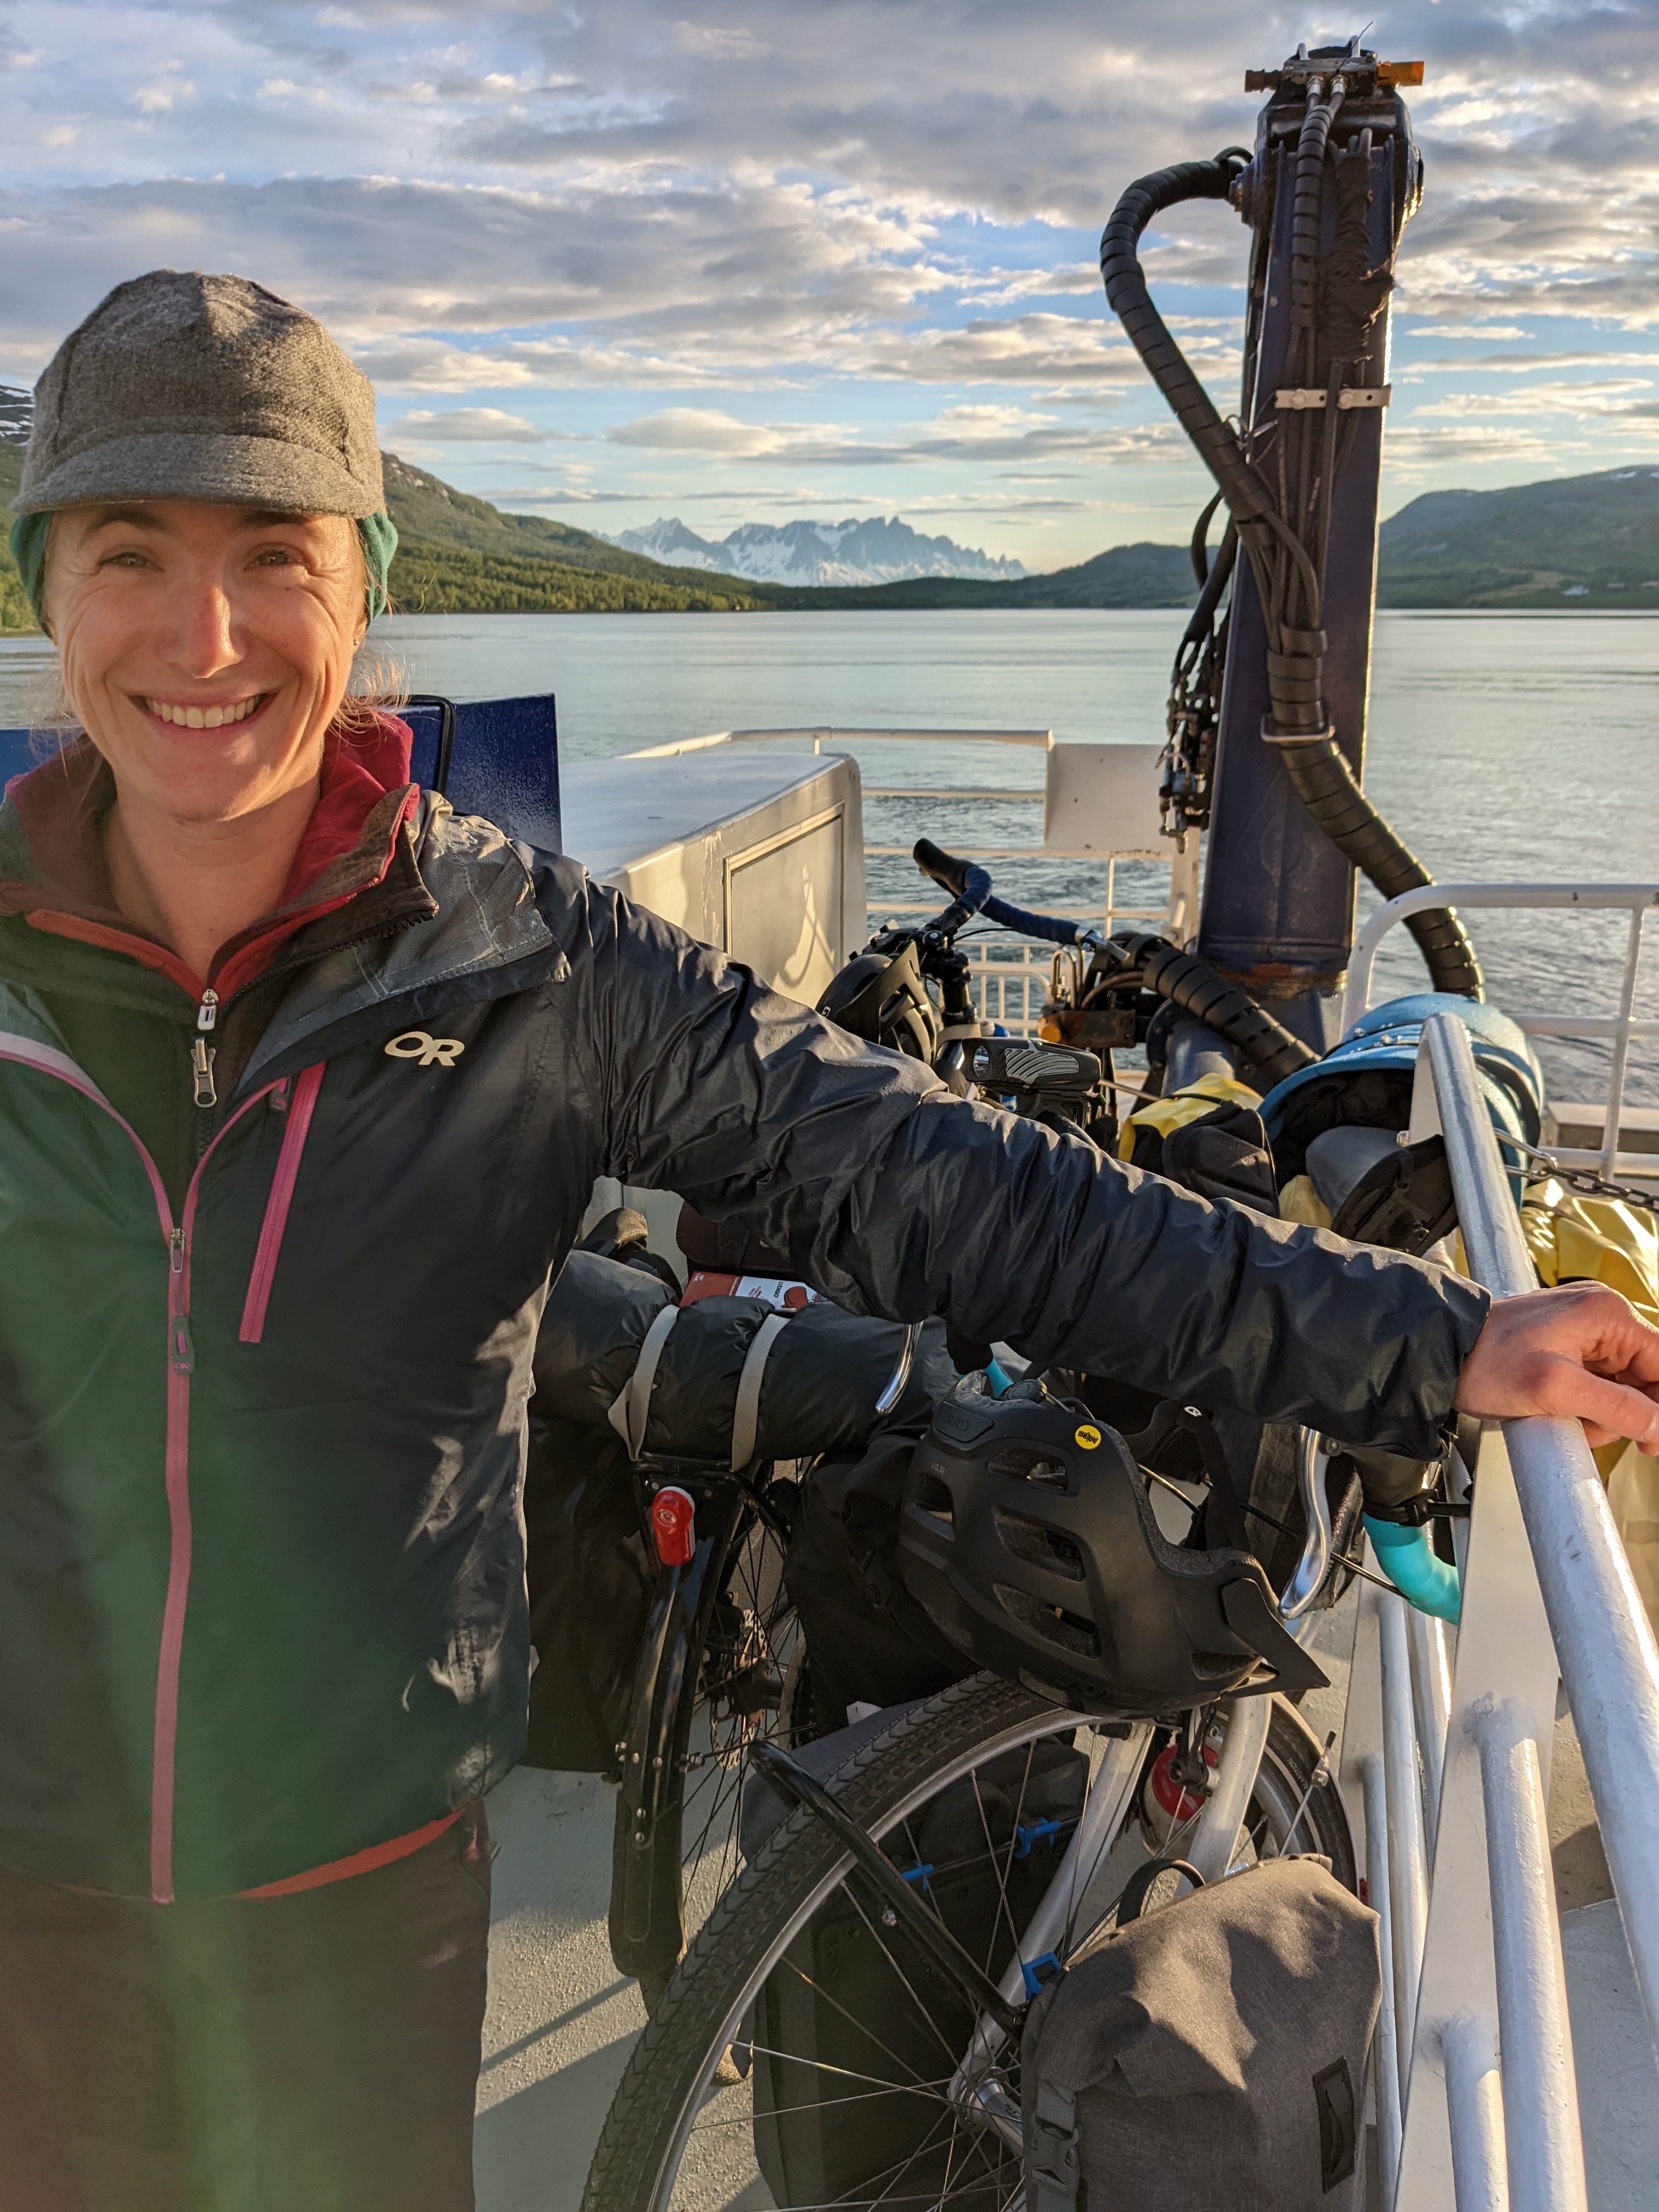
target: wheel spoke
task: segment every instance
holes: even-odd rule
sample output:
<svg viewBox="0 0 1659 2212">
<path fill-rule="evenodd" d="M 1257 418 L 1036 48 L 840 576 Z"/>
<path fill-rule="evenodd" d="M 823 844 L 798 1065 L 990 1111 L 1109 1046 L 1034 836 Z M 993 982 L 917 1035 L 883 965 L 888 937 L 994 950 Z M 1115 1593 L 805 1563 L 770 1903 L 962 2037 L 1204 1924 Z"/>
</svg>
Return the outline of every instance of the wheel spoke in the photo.
<svg viewBox="0 0 1659 2212">
<path fill-rule="evenodd" d="M 794 1815 L 757 1865 L 740 1877 L 682 1967 L 678 2007 L 665 2006 L 635 2055 L 608 2124 L 584 2212 L 1028 2212 L 1020 2155 L 974 2106 L 951 2095 L 975 2025 L 975 2010 L 882 1910 L 817 1824 Z M 986 1681 L 945 1692 L 848 1768 L 836 1792 L 896 1864 L 934 1863 L 922 1901 L 993 1973 L 1053 1882 L 1066 1909 L 1061 1958 L 1109 1911 L 1121 1823 L 1066 1862 L 1044 1851 L 1015 1866 L 1018 1832 L 1034 1802 L 1042 1807 L 1056 1740 L 1086 1754 L 1091 1789 L 1102 1762 L 1100 1725 L 1043 1708 L 1012 1686 Z M 1306 1847 L 1326 1850 L 1351 1883 L 1352 1859 L 1336 1792 L 1307 1791 L 1314 1759 L 1292 1713 L 1276 1717 L 1240 1845 L 1244 1857 L 1282 1850 L 1298 1809 Z M 741 1820 L 741 1788 L 721 1774 L 689 1810 L 709 1873 L 723 1872 Z M 751 1549 L 731 1579 L 732 1600 L 767 1621 L 763 1655 L 775 1664 L 763 1560 Z M 715 2081 L 714 2069 L 733 2039 L 753 2065 L 750 2078 Z M 1198 1822 L 1170 1819 L 1159 1856 L 1177 1853 Z M 764 2043 L 745 2044 L 744 2021 L 766 2033 Z M 720 1720 L 720 1739 L 749 1722 Z M 1018 2108 L 1018 2070 L 1004 2085 Z"/>
</svg>

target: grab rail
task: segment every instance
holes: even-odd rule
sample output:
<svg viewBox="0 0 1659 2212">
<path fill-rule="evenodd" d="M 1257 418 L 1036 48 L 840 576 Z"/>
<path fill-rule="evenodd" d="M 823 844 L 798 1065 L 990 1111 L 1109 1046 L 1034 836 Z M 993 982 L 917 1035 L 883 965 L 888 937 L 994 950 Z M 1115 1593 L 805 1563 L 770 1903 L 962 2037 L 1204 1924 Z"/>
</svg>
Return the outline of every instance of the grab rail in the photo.
<svg viewBox="0 0 1659 2212">
<path fill-rule="evenodd" d="M 1356 939 L 1346 979 L 1340 1019 L 1340 1033 L 1346 1035 L 1368 1008 L 1376 952 L 1389 931 L 1413 915 L 1435 908 L 1627 911 L 1630 921 L 1616 1013 L 1589 1016 L 1515 1015 L 1517 1025 L 1529 1036 L 1609 1041 L 1612 1047 L 1602 1145 L 1595 1150 L 1554 1147 L 1553 1155 L 1565 1167 L 1593 1167 L 1606 1177 L 1654 1172 L 1653 1155 L 1621 1155 L 1618 1147 L 1630 1047 L 1633 1042 L 1659 1040 L 1659 1019 L 1636 1018 L 1633 1010 L 1643 949 L 1644 915 L 1659 905 L 1659 884 L 1453 883 L 1420 888 L 1401 895 L 1383 906 L 1363 927 Z"/>
<path fill-rule="evenodd" d="M 1659 1649 L 1624 1554 L 1594 1462 L 1577 1423 L 1530 1419 L 1508 1421 L 1483 1437 L 1468 1529 L 1463 1604 L 1446 1717 L 1442 1629 L 1409 1626 L 1401 1599 L 1365 1592 L 1344 1767 L 1364 1788 L 1368 1862 L 1387 1934 L 1392 2013 L 1380 2040 L 1378 2087 L 1387 2201 L 1406 2212 L 1510 2207 L 1510 2212 L 1585 2212 L 1584 2160 L 1545 1808 L 1558 1668 L 1574 1718 L 1620 1913 L 1650 2028 L 1659 2033 Z M 1471 1273 L 1499 1297 L 1536 1286 L 1464 1024 L 1448 1013 L 1426 1022 L 1421 1039 Z"/>
</svg>

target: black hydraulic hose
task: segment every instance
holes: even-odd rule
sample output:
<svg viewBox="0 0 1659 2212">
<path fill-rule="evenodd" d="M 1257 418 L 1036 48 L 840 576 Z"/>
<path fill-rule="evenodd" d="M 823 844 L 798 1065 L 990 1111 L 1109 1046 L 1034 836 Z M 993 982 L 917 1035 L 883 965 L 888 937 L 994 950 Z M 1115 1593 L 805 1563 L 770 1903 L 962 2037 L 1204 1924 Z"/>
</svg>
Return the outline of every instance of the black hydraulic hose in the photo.
<svg viewBox="0 0 1659 2212">
<path fill-rule="evenodd" d="M 1145 987 L 1172 1002 L 1233 1045 L 1249 1060 L 1264 1091 L 1317 1060 L 1321 1056 L 1282 1025 L 1245 991 L 1225 980 L 1208 963 L 1151 933 L 1115 933 L 1111 943 L 1124 949 L 1126 964 L 1138 969 Z"/>
<path fill-rule="evenodd" d="M 1270 486 L 1243 454 L 1237 437 L 1220 416 L 1152 303 L 1137 253 L 1140 235 L 1155 216 L 1173 206 L 1197 198 L 1224 199 L 1249 157 L 1240 149 L 1230 149 L 1212 161 L 1182 162 L 1136 180 L 1125 190 L 1102 236 L 1100 265 L 1109 302 L 1222 492 L 1242 535 L 1252 524 L 1265 531 L 1275 509 Z"/>
<path fill-rule="evenodd" d="M 1308 740 L 1279 740 L 1275 745 L 1291 783 L 1317 825 L 1341 854 L 1364 873 L 1385 900 L 1432 884 L 1432 878 L 1362 793 L 1344 753 L 1333 738 L 1323 736 Z M 1435 990 L 1479 1000 L 1485 995 L 1482 974 L 1472 944 L 1452 909 L 1433 908 L 1407 917 L 1406 926 L 1422 952 Z"/>
<path fill-rule="evenodd" d="M 1182 657 L 1188 647 L 1200 644 L 1210 631 L 1218 605 L 1235 569 L 1238 540 L 1237 531 L 1230 521 L 1213 562 L 1210 567 L 1177 652 L 1176 672 L 1182 668 Z"/>
<path fill-rule="evenodd" d="M 1318 626 L 1321 581 L 1306 550 L 1278 513 L 1273 493 L 1216 409 L 1152 301 L 1138 254 L 1139 236 L 1158 214 L 1188 200 L 1225 198 L 1249 157 L 1240 149 L 1228 149 L 1211 161 L 1176 164 L 1133 182 L 1122 195 L 1101 238 L 1101 268 L 1108 301 L 1220 489 L 1253 569 L 1269 633 L 1268 674 L 1275 728 L 1306 728 L 1307 737 L 1280 738 L 1279 744 L 1293 789 L 1344 857 L 1364 872 L 1386 899 L 1432 881 L 1360 790 L 1341 751 L 1324 728 L 1319 678 L 1326 638 Z M 1439 908 L 1411 918 L 1407 925 L 1422 951 L 1435 989 L 1479 1000 L 1484 988 L 1474 949 L 1455 914 Z M 1310 618 L 1306 629 L 1290 628 L 1274 621 L 1273 566 L 1287 556 L 1294 562 Z M 1334 104 L 1311 131 L 1322 165 Z"/>
<path fill-rule="evenodd" d="M 1211 568 L 1207 556 L 1207 537 L 1208 526 L 1222 501 L 1222 495 L 1218 490 L 1202 510 L 1194 526 L 1189 545 L 1189 558 L 1196 581 L 1201 592 L 1211 579 Z"/>
</svg>

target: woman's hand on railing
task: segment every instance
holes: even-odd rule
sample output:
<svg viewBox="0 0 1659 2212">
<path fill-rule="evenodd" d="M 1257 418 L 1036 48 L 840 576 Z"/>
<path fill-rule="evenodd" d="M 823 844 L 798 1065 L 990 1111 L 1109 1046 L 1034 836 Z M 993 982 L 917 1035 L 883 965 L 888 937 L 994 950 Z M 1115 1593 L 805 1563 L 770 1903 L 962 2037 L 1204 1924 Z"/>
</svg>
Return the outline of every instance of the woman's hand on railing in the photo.
<svg viewBox="0 0 1659 2212">
<path fill-rule="evenodd" d="M 1633 1439 L 1645 1453 L 1659 1454 L 1659 1331 L 1644 1322 L 1619 1291 L 1585 1281 L 1496 1302 L 1460 1376 L 1455 1405 L 1461 1412 L 1481 1419 L 1547 1418 L 1578 1419 L 1592 1447 L 1620 1438 Z"/>
</svg>

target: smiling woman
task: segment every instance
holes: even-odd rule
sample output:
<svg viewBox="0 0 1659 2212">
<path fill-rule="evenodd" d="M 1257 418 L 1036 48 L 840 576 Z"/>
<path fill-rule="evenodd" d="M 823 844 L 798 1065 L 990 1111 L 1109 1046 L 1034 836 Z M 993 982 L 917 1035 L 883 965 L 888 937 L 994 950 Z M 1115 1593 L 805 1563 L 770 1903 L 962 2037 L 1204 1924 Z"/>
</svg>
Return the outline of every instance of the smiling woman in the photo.
<svg viewBox="0 0 1659 2212">
<path fill-rule="evenodd" d="M 116 795 L 104 830 L 112 890 L 122 911 L 172 945 L 195 974 L 205 977 L 219 945 L 277 903 L 319 792 L 325 741 L 335 722 L 368 619 L 362 551 L 349 520 L 180 501 L 72 508 L 58 518 L 48 548 L 42 604 L 44 623 L 58 647 L 65 690 L 79 723 L 112 776 Z"/>
<path fill-rule="evenodd" d="M 114 903 L 205 980 L 218 948 L 277 904 L 320 791 L 327 740 L 336 738 L 354 657 L 384 591 L 395 534 L 384 514 L 372 390 L 314 321 L 246 280 L 160 271 L 116 289 L 81 328 L 43 379 L 12 542 L 40 622 L 58 647 L 64 693 L 85 742 L 68 772 L 112 780 L 101 840 Z"/>
</svg>

